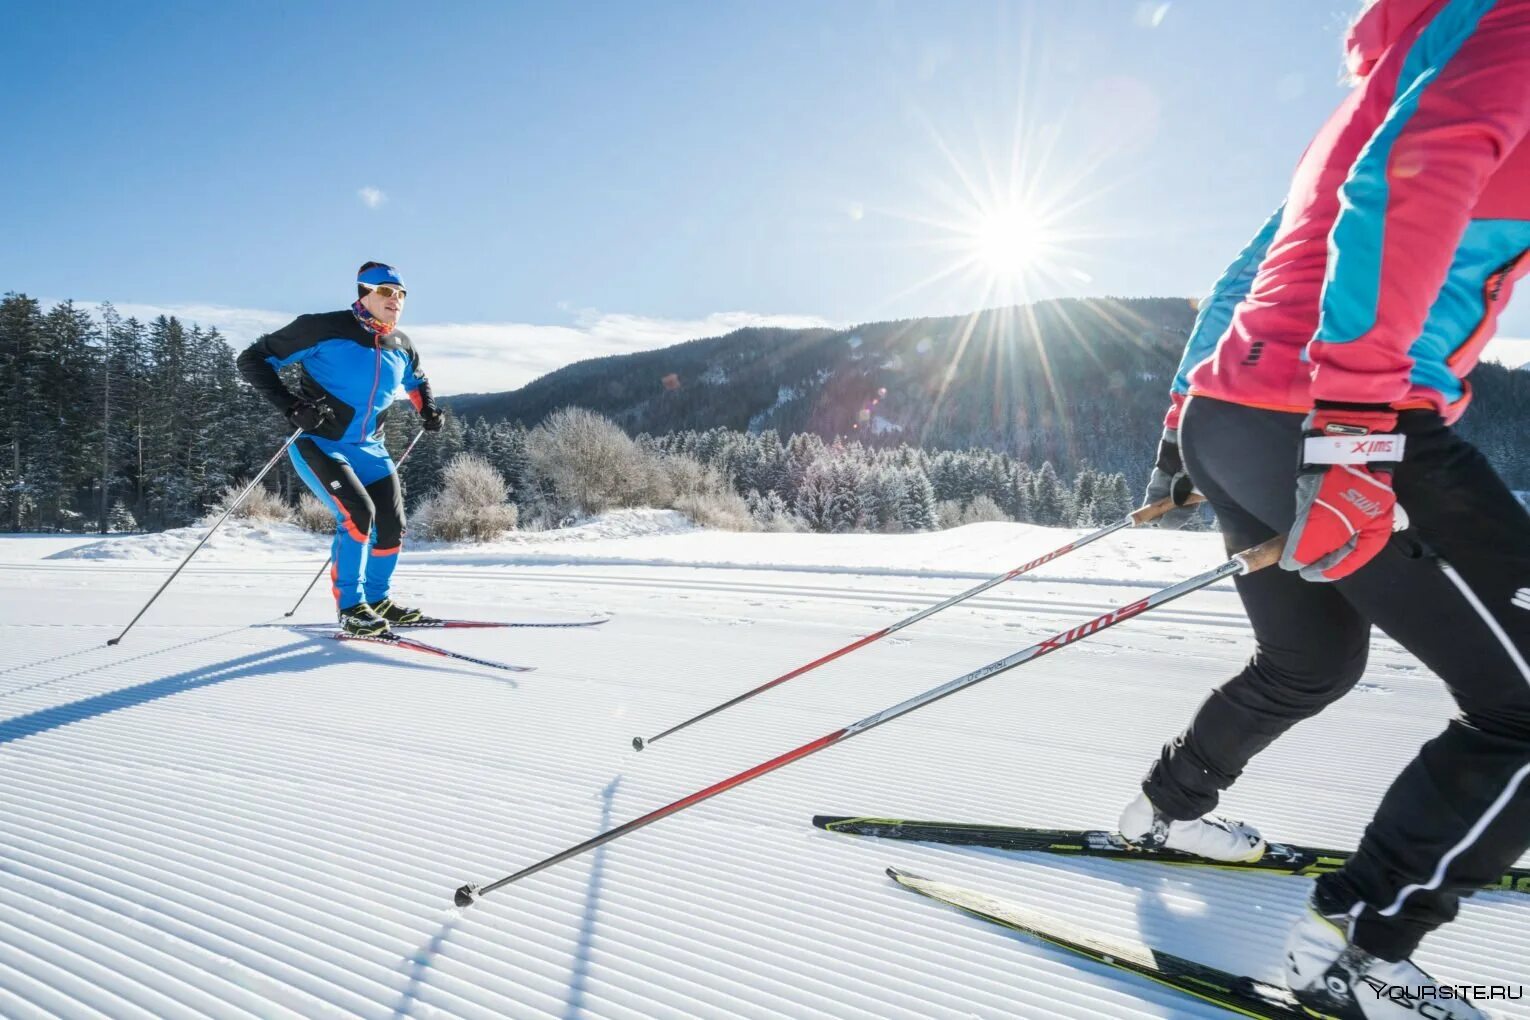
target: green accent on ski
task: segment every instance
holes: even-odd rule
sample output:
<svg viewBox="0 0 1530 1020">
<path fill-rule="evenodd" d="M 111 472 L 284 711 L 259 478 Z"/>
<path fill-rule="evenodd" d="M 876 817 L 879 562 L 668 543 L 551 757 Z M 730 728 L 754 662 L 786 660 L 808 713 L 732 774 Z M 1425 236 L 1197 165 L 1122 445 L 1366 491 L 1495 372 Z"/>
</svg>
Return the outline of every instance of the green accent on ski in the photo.
<svg viewBox="0 0 1530 1020">
<path fill-rule="evenodd" d="M 1225 863 L 1173 850 L 1146 848 L 1128 842 L 1117 833 L 1100 830 L 1067 830 L 854 816 L 816 815 L 813 819 L 814 826 L 839 834 L 1005 850 L 1156 863 L 1184 867 L 1293 876 L 1313 877 L 1340 869 L 1350 858 L 1350 852 L 1271 842 L 1259 861 Z M 1484 890 L 1530 894 L 1530 869 L 1515 868 L 1486 886 Z"/>
<path fill-rule="evenodd" d="M 1180 993 L 1257 1020 L 1308 1020 L 1319 1015 L 1304 1008 L 1285 989 L 1165 953 L 1140 943 L 1120 942 L 1101 937 L 1083 928 L 1057 920 L 984 894 L 888 868 L 886 874 L 904 887 L 977 918 L 1020 933 L 1091 960 L 1149 980 Z"/>
</svg>

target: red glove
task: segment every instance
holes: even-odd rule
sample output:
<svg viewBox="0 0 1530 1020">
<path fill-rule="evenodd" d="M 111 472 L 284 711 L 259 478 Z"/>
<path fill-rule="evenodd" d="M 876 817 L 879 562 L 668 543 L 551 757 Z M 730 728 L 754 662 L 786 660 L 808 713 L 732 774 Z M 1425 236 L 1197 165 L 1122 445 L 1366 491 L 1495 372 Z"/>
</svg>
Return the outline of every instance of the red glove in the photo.
<svg viewBox="0 0 1530 1020">
<path fill-rule="evenodd" d="M 1301 464 L 1296 482 L 1297 515 L 1286 541 L 1280 565 L 1310 581 L 1333 581 L 1349 576 L 1374 557 L 1387 542 L 1394 528 L 1394 516 L 1399 513 L 1391 483 L 1392 474 L 1403 455 L 1405 437 L 1394 433 L 1398 414 L 1386 405 L 1318 403 L 1305 422 Z"/>
</svg>

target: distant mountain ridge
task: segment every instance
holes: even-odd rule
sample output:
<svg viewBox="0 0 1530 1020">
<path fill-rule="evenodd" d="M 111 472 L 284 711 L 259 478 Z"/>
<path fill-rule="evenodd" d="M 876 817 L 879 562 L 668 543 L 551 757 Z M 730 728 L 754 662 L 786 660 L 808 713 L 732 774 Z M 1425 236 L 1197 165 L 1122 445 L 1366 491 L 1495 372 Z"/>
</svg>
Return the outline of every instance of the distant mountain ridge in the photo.
<svg viewBox="0 0 1530 1020">
<path fill-rule="evenodd" d="M 593 359 L 566 366 L 512 392 L 451 397 L 447 402 L 460 416 L 536 424 L 562 406 L 581 406 L 606 415 L 634 434 L 725 428 L 750 431 L 805 432 L 873 444 L 905 442 L 931 449 L 979 447 L 1001 450 L 1034 465 L 1050 460 L 1065 474 L 1083 465 L 1139 476 L 1157 441 L 1169 383 L 1196 313 L 1193 301 L 1171 298 L 1109 299 L 1052 300 L 969 315 L 869 323 L 842 330 L 750 328 L 652 351 Z M 1469 429 L 1518 488 L 1530 486 L 1530 465 L 1523 444 L 1496 440 L 1530 433 L 1530 377 L 1487 363 L 1472 376 L 1478 399 L 1468 417 Z"/>
</svg>

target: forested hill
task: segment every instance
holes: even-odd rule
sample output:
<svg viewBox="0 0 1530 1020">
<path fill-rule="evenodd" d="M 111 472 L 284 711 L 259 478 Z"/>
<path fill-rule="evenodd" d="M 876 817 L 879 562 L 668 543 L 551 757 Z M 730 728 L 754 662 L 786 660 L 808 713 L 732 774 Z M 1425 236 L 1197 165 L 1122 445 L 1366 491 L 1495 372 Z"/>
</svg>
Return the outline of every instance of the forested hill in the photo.
<svg viewBox="0 0 1530 1020">
<path fill-rule="evenodd" d="M 460 415 L 535 424 L 560 407 L 579 406 L 603 413 L 634 433 L 662 434 L 687 429 L 775 430 L 784 437 L 801 431 L 871 443 L 904 442 L 930 449 L 978 447 L 1000 450 L 1034 466 L 1050 460 L 1065 476 L 1085 464 L 1137 478 L 1157 441 L 1169 383 L 1196 311 L 1187 299 L 1090 299 L 1049 301 L 966 316 L 872 323 L 845 330 L 748 329 L 648 352 L 589 360 L 557 370 L 511 393 L 458 396 L 449 402 Z M 1478 397 L 1465 426 L 1516 488 L 1530 488 L 1530 452 L 1521 438 L 1530 432 L 1530 375 L 1487 363 L 1472 376 Z"/>
</svg>

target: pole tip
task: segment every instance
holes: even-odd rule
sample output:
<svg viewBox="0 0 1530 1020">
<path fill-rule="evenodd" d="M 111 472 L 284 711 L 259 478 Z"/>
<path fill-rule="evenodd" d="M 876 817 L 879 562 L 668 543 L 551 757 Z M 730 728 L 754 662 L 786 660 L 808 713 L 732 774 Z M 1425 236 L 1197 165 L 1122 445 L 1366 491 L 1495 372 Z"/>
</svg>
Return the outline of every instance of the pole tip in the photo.
<svg viewBox="0 0 1530 1020">
<path fill-rule="evenodd" d="M 645 740 L 641 737 L 633 737 L 632 744 L 635 750 L 641 752 L 645 746 Z"/>
<path fill-rule="evenodd" d="M 120 637 L 117 638 L 109 639 L 106 645 L 109 647 L 117 645 L 120 641 Z"/>
<path fill-rule="evenodd" d="M 454 902 L 457 907 L 466 907 L 471 905 L 476 901 L 480 894 L 476 887 L 470 884 L 465 884 L 456 890 L 454 897 Z"/>
</svg>

